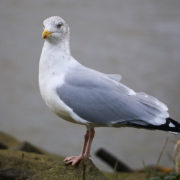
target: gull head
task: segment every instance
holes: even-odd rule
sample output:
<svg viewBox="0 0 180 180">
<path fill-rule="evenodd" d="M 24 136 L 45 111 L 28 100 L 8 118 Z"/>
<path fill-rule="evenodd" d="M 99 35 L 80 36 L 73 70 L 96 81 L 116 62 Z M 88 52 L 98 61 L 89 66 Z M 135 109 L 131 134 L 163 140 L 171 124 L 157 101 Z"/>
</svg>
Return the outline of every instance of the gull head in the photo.
<svg viewBox="0 0 180 180">
<path fill-rule="evenodd" d="M 56 43 L 60 42 L 68 38 L 69 38 L 69 27 L 67 23 L 62 18 L 58 16 L 53 16 L 48 18 L 43 21 L 43 25 L 44 29 L 43 28 L 42 38 L 48 40 L 48 41 L 54 43 L 52 42 Z"/>
</svg>

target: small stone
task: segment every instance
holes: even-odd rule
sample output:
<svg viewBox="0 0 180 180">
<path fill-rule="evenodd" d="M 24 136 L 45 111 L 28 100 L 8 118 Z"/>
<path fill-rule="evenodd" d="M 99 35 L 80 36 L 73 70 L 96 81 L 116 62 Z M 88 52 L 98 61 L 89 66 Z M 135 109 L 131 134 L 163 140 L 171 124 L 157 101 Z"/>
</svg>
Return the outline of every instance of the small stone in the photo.
<svg viewBox="0 0 180 180">
<path fill-rule="evenodd" d="M 15 168 L 6 168 L 8 169 L 4 169 L 0 170 L 0 179 L 7 180 L 11 180 L 18 179 L 25 180 L 29 177 L 28 176 L 32 175 L 30 174 L 32 173 L 28 174 L 24 172 L 21 172 L 21 171 Z"/>
<path fill-rule="evenodd" d="M 25 141 L 25 142 L 20 143 L 17 147 L 16 149 L 19 150 L 27 152 L 29 152 L 37 154 L 44 154 L 44 152 L 30 143 Z"/>
<path fill-rule="evenodd" d="M 0 149 L 9 149 L 7 148 L 9 147 L 4 144 L 0 142 Z"/>
</svg>

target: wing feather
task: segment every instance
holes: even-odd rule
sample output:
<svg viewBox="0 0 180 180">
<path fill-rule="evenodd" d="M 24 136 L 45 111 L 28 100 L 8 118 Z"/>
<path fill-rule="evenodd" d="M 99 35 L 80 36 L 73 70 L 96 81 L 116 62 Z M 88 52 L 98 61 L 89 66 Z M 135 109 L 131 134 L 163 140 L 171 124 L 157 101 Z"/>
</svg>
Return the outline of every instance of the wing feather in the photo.
<svg viewBox="0 0 180 180">
<path fill-rule="evenodd" d="M 62 100 L 78 115 L 82 118 L 93 124 L 97 124 L 105 126 L 113 125 L 111 126 L 126 125 L 140 125 L 146 126 L 150 124 L 155 125 L 159 125 L 165 123 L 165 117 L 168 117 L 167 108 L 166 110 L 165 105 L 153 97 L 143 94 L 137 94 L 132 90 L 134 93 L 130 95 L 129 93 L 130 89 L 126 86 L 120 83 L 115 83 L 111 80 L 94 71 L 85 68 L 81 69 L 72 70 L 66 75 L 64 84 L 56 89 L 56 91 L 61 100 Z"/>
</svg>

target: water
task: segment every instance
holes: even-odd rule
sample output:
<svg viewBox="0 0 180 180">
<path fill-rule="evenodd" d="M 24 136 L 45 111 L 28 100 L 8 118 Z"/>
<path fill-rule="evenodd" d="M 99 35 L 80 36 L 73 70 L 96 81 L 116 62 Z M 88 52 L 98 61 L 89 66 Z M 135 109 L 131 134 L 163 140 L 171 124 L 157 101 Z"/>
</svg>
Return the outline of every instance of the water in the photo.
<svg viewBox="0 0 180 180">
<path fill-rule="evenodd" d="M 43 41 L 41 38 L 42 26 L 42 20 L 51 15 L 60 15 L 70 24 L 71 30 L 71 47 L 73 56 L 85 65 L 100 71 L 107 73 L 120 73 L 123 77 L 122 82 L 126 84 L 137 91 L 143 91 L 157 97 L 168 105 L 170 113 L 174 119 L 180 120 L 180 98 L 179 94 L 180 90 L 180 20 L 180 0 L 174 0 L 170 1 L 166 0 L 152 1 L 146 0 L 114 0 L 110 1 L 106 0 L 93 1 L 75 0 L 34 0 L 30 1 L 26 0 L 0 0 L 0 7 L 0 112 L 1 116 L 0 121 L 0 130 L 7 132 L 15 136 L 21 140 L 27 140 L 51 152 L 63 155 L 75 155 L 80 152 L 85 128 L 62 120 L 49 111 L 41 99 L 38 86 L 38 63 Z M 131 128 L 123 128 L 119 129 L 111 128 L 97 128 L 95 138 L 92 149 L 92 153 L 100 147 L 104 147 L 132 167 L 137 168 L 143 166 L 143 161 L 147 164 L 155 163 L 168 133 L 156 131 L 139 130 Z M 165 165 L 172 165 L 167 155 L 172 153 L 173 142 L 170 141 L 163 157 L 161 163 Z M 107 169 L 107 167 L 93 156 L 95 162 L 101 169 Z M 174 140 L 175 138 L 172 134 L 169 139 Z"/>
</svg>

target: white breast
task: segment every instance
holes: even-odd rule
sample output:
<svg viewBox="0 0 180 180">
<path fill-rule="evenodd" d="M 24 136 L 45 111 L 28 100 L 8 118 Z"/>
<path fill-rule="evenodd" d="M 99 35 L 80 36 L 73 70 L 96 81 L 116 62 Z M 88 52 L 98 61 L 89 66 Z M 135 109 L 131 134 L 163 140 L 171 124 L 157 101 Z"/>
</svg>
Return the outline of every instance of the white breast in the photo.
<svg viewBox="0 0 180 180">
<path fill-rule="evenodd" d="M 69 69 L 77 65 L 78 63 L 72 56 L 67 54 L 62 51 L 56 51 L 55 52 L 53 48 L 47 48 L 45 43 L 45 47 L 43 48 L 40 60 L 39 67 L 39 82 L 40 92 L 43 99 L 51 111 L 52 111 L 62 118 L 69 121 L 76 123 L 85 124 L 88 122 L 81 118 L 73 112 L 73 110 L 69 107 L 61 100 L 56 91 L 56 89 L 64 84 L 65 79 L 65 75 Z"/>
<path fill-rule="evenodd" d="M 39 64 L 39 86 L 41 95 L 46 104 L 50 109 L 50 110 L 54 112 L 59 116 L 65 119 L 70 120 L 71 120 L 70 115 L 69 115 L 72 110 L 63 103 L 60 99 L 56 93 L 56 88 L 61 86 L 64 82 L 64 75 L 68 65 L 68 61 L 67 63 L 69 57 L 65 57 L 64 53 L 60 51 L 56 52 L 54 52 L 54 50 L 50 48 L 46 48 L 46 46 L 44 46 L 41 56 Z"/>
<path fill-rule="evenodd" d="M 40 92 L 42 97 L 46 104 L 50 109 L 52 111 L 58 115 L 59 116 L 65 119 L 71 119 L 70 117 L 70 113 L 71 109 L 68 107 L 61 101 L 56 92 L 57 83 L 58 81 L 58 86 L 61 86 L 63 84 L 64 80 L 64 76 L 62 75 L 59 77 L 55 76 L 43 77 L 39 78 L 39 82 Z"/>
</svg>

